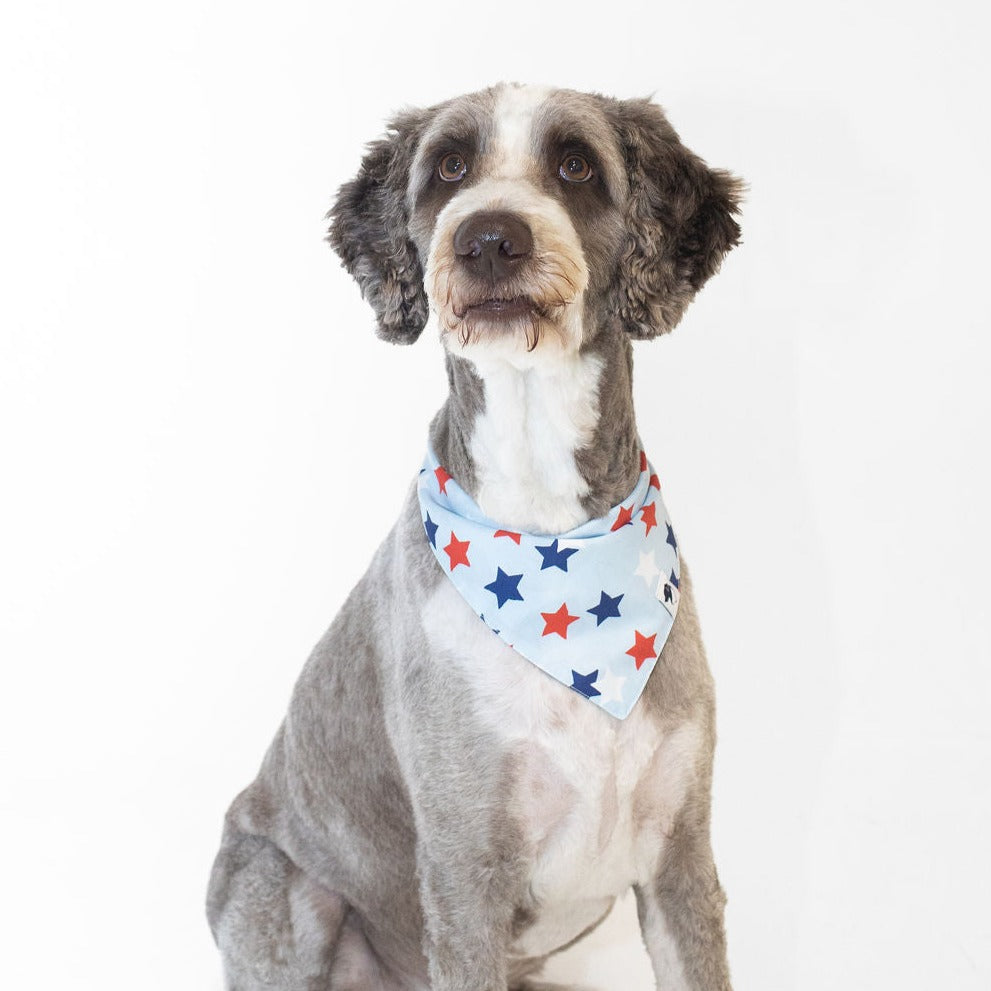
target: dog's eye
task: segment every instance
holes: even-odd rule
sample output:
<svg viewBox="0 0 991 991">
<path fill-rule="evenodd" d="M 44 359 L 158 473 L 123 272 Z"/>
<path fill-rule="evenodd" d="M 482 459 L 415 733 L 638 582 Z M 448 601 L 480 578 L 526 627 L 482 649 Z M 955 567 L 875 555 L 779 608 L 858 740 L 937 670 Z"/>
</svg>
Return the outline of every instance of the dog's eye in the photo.
<svg viewBox="0 0 991 991">
<path fill-rule="evenodd" d="M 585 158 L 576 154 L 572 154 L 565 157 L 559 166 L 559 173 L 562 178 L 571 182 L 584 182 L 592 177 L 592 168 Z"/>
<path fill-rule="evenodd" d="M 467 171 L 467 166 L 462 156 L 457 153 L 447 153 L 440 160 L 438 164 L 438 173 L 441 179 L 448 182 L 453 182 L 458 181 L 464 177 Z"/>
</svg>

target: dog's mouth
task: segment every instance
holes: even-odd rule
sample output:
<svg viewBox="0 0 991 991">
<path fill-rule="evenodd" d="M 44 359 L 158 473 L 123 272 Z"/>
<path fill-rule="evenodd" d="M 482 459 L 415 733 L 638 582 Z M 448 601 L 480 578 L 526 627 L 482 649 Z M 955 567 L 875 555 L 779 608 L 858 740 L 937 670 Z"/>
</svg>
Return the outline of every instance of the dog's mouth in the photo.
<svg viewBox="0 0 991 991">
<path fill-rule="evenodd" d="M 467 317 L 488 319 L 496 321 L 510 320 L 537 315 L 540 309 L 532 298 L 525 296 L 516 296 L 514 297 L 490 297 L 465 305 L 461 312 L 456 312 L 456 316 L 460 319 Z"/>
<path fill-rule="evenodd" d="M 536 349 L 543 328 L 559 329 L 551 317 L 558 306 L 563 306 L 567 301 L 563 299 L 550 304 L 529 295 L 494 295 L 464 302 L 460 305 L 453 305 L 450 310 L 457 322 L 449 325 L 448 329 L 456 334 L 465 348 L 471 341 L 492 340 L 505 340 L 519 333 L 525 339 L 527 352 Z"/>
</svg>

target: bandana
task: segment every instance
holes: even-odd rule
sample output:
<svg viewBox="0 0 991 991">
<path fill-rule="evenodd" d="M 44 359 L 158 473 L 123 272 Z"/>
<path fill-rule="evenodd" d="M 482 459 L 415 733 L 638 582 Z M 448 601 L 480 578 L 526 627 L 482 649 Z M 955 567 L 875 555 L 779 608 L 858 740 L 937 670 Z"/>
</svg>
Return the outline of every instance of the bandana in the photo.
<svg viewBox="0 0 991 991">
<path fill-rule="evenodd" d="M 490 520 L 429 451 L 418 479 L 418 494 L 426 537 L 441 567 L 470 606 L 496 635 L 543 671 L 617 718 L 626 718 L 641 695 L 672 626 L 678 608 L 680 569 L 677 542 L 661 497 L 659 479 L 641 451 L 639 480 L 630 496 L 603 516 L 556 536 L 511 531 Z"/>
</svg>

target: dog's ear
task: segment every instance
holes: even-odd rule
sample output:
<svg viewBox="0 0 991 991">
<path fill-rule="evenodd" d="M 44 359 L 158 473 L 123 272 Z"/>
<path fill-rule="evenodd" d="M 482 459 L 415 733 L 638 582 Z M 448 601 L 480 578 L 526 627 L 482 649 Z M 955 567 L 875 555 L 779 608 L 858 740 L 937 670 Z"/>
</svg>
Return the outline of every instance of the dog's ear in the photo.
<svg viewBox="0 0 991 991">
<path fill-rule="evenodd" d="M 423 270 L 417 251 L 409 236 L 406 196 L 410 170 L 419 137 L 428 114 L 424 111 L 410 110 L 399 114 L 389 125 L 386 136 L 369 145 L 356 178 L 342 185 L 328 217 L 331 221 L 328 240 L 360 287 L 363 295 L 376 312 L 378 336 L 395 343 L 413 343 L 426 325 L 429 308 L 423 282 Z"/>
<path fill-rule="evenodd" d="M 621 255 L 616 287 L 618 309 L 626 329 L 633 338 L 650 338 L 673 329 L 696 292 L 718 269 L 724 254 L 739 243 L 740 229 L 735 219 L 744 189 L 742 181 L 725 171 L 711 169 L 683 145 L 659 107 L 647 100 L 610 101 L 606 109 L 613 120 L 626 161 L 630 189 L 625 222 L 629 237 Z"/>
</svg>

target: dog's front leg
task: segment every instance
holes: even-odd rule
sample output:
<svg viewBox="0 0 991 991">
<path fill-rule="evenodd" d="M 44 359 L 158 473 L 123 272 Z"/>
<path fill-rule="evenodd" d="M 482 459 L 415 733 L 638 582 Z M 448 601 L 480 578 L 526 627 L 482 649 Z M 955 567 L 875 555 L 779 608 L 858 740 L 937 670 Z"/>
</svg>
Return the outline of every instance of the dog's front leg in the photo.
<svg viewBox="0 0 991 991">
<path fill-rule="evenodd" d="M 440 825 L 443 831 L 420 845 L 418 859 L 425 924 L 425 950 L 429 964 L 432 991 L 507 991 L 507 953 L 515 907 L 521 899 L 521 866 L 498 837 L 487 836 L 490 824 L 476 813 L 467 820 L 453 815 Z"/>
<path fill-rule="evenodd" d="M 511 758 L 494 746 L 491 737 L 472 728 L 461 705 L 457 722 L 438 711 L 408 727 L 402 759 L 408 761 L 410 790 L 417 830 L 416 862 L 424 921 L 423 947 L 429 966 L 432 991 L 507 991 L 507 959 L 516 909 L 525 905 L 529 879 L 527 845 L 511 812 L 511 788 L 516 773 Z M 430 711 L 435 693 L 422 695 L 418 715 Z M 450 671 L 441 671 L 450 681 Z"/>
<path fill-rule="evenodd" d="M 726 899 L 719 882 L 710 847 L 707 825 L 689 822 L 684 814 L 667 839 L 658 876 L 649 883 L 635 888 L 639 917 L 643 936 L 654 970 L 658 991 L 731 991 L 723 923 L 723 912 Z"/>
</svg>

